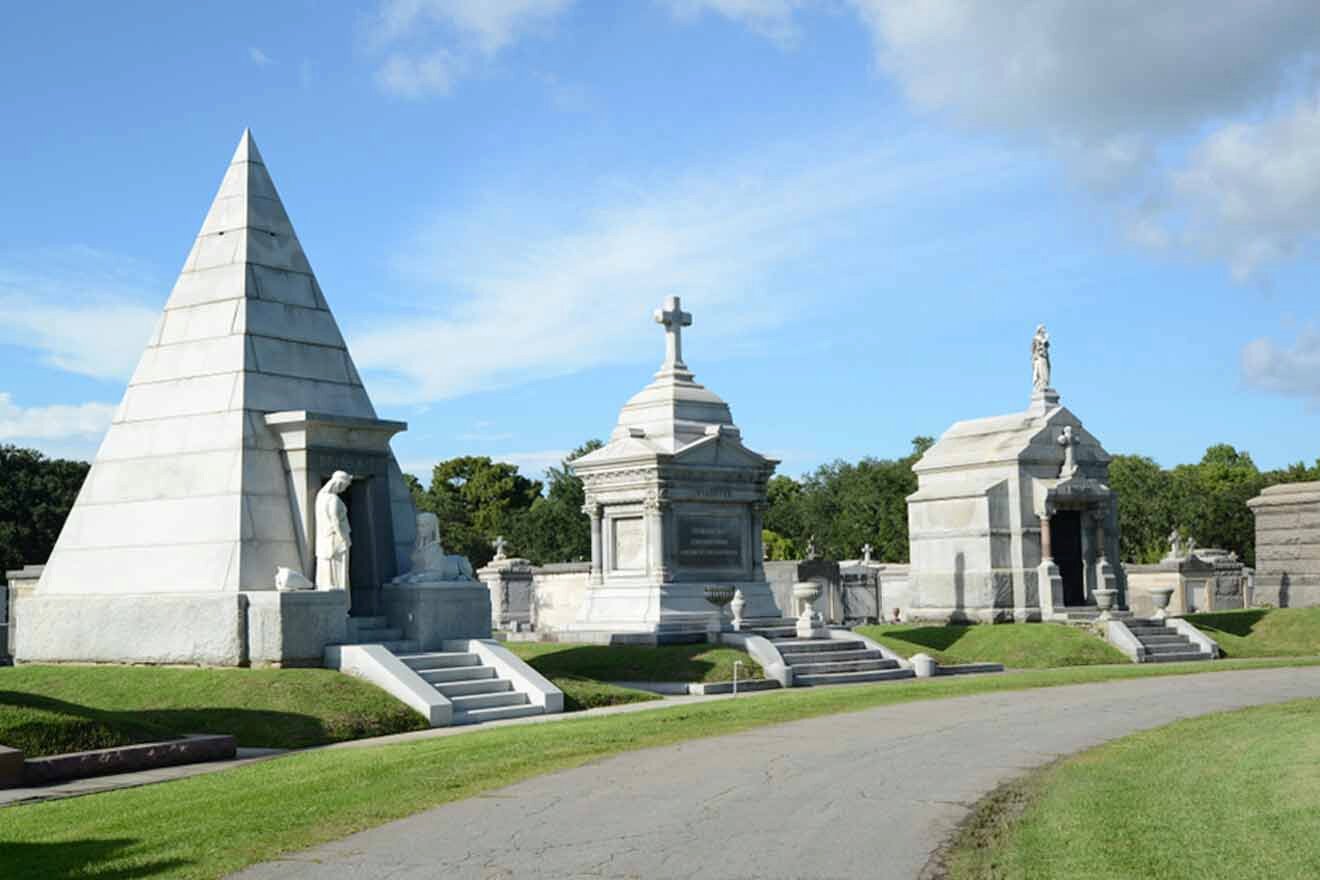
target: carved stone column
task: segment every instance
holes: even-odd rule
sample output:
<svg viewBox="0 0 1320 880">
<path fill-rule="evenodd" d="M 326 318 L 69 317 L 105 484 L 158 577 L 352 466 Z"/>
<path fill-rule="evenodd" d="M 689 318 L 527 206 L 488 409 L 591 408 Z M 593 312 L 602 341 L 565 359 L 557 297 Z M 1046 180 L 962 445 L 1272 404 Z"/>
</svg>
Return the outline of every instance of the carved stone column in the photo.
<svg viewBox="0 0 1320 880">
<path fill-rule="evenodd" d="M 750 550 L 752 557 L 752 580 L 763 580 L 764 574 L 763 519 L 764 513 L 768 506 L 764 503 L 756 503 L 751 505 L 751 543 Z"/>
<path fill-rule="evenodd" d="M 1042 515 L 1040 518 L 1040 536 L 1041 558 L 1041 562 L 1053 562 L 1051 523 L 1051 519 L 1049 515 Z"/>
<path fill-rule="evenodd" d="M 588 501 L 581 510 L 590 517 L 591 539 L 591 567 L 589 581 L 591 585 L 603 585 L 603 575 L 602 562 L 603 558 L 602 521 L 601 505 L 593 501 Z"/>
<path fill-rule="evenodd" d="M 647 554 L 648 568 L 654 577 L 661 582 L 669 582 L 672 578 L 672 569 L 667 563 L 665 543 L 666 530 L 664 526 L 664 518 L 670 506 L 669 500 L 656 494 L 650 494 L 643 503 L 647 533 Z"/>
</svg>

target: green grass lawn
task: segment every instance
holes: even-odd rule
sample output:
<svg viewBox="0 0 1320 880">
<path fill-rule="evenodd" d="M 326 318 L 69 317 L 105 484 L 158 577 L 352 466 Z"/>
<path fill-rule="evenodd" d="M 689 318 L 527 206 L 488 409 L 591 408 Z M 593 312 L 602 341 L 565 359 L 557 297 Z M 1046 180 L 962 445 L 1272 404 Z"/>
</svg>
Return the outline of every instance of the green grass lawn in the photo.
<svg viewBox="0 0 1320 880">
<path fill-rule="evenodd" d="M 923 651 L 944 665 L 980 662 L 1000 663 L 1011 669 L 1033 669 L 1131 662 L 1121 652 L 1087 629 L 1055 624 L 1033 624 L 922 625 L 914 624 L 884 625 L 858 627 L 856 631 L 908 657 Z"/>
<path fill-rule="evenodd" d="M 226 733 L 235 735 L 240 746 L 292 748 L 425 728 L 422 717 L 374 685 L 326 669 L 217 669 L 60 665 L 0 667 L 0 743 L 34 756 L 119 745 L 193 733 Z"/>
<path fill-rule="evenodd" d="M 1290 609 L 1253 609 L 1188 615 L 1186 619 L 1219 643 L 1225 657 L 1320 656 L 1320 608 L 1294 608 Z"/>
<path fill-rule="evenodd" d="M 10 880 L 99 877 L 136 878 L 215 878 L 256 862 L 350 834 L 427 808 L 616 753 L 809 717 L 916 700 L 1098 681 L 1207 672 L 1211 664 L 1193 663 L 1042 670 L 995 676 L 945 678 L 850 687 L 795 690 L 664 708 L 642 714 L 573 719 L 553 723 L 497 728 L 388 746 L 313 751 L 170 783 L 0 810 L 0 876 Z M 1320 665 L 1318 660 L 1271 661 L 1221 661 L 1212 668 L 1245 670 L 1291 665 Z M 1243 744 L 1216 753 L 1213 767 L 1238 758 Z M 1206 824 L 1207 833 L 1219 833 L 1217 826 Z"/>
<path fill-rule="evenodd" d="M 947 860 L 951 880 L 1048 880 L 1070 878 L 1160 878 L 1164 880 L 1249 880 L 1309 880 L 1320 874 L 1320 700 L 1308 700 L 1201 717 L 1123 738 L 1065 760 L 1003 788 L 983 802 L 960 833 Z"/>
<path fill-rule="evenodd" d="M 566 707 L 571 710 L 655 699 L 656 695 L 643 691 L 615 686 L 608 682 L 716 682 L 732 680 L 734 663 L 741 660 L 740 678 L 760 678 L 761 668 L 744 651 L 705 644 L 658 646 L 607 646 L 569 643 L 511 642 L 504 645 L 564 691 Z"/>
</svg>

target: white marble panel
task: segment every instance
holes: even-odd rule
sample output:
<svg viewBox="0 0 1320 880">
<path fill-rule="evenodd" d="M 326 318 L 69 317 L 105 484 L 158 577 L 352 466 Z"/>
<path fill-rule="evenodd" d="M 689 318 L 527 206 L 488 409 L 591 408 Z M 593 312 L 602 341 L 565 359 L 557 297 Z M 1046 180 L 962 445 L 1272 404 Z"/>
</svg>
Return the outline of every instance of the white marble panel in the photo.
<svg viewBox="0 0 1320 880">
<path fill-rule="evenodd" d="M 244 377 L 243 401 L 246 409 L 270 412 L 288 410 L 303 410 L 366 418 L 375 418 L 375 413 L 364 389 L 360 386 L 273 375 L 262 373 L 246 373 Z"/>
<path fill-rule="evenodd" d="M 346 364 L 346 352 L 342 349 L 258 336 L 249 336 L 253 354 L 252 365 L 256 370 L 265 373 L 349 384 L 351 380 Z"/>
<path fill-rule="evenodd" d="M 231 231 L 248 225 L 247 199 L 241 193 L 215 199 L 201 228 L 199 235 L 208 235 L 223 231 Z"/>
<path fill-rule="evenodd" d="M 294 236 L 294 231 L 290 220 L 282 204 L 276 199 L 256 197 L 249 200 L 247 207 L 247 225 L 251 228 L 275 232 L 283 235 Z"/>
<path fill-rule="evenodd" d="M 233 263 L 240 263 L 244 261 L 247 247 L 246 236 L 241 229 L 230 232 L 200 235 L 195 242 L 184 271 L 199 271 Z"/>
<path fill-rule="evenodd" d="M 168 455 L 181 452 L 214 450 L 240 447 L 243 442 L 243 429 L 244 415 L 241 410 L 140 422 L 118 422 L 112 425 L 103 441 L 96 461 Z"/>
<path fill-rule="evenodd" d="M 238 540 L 204 544 L 149 546 L 145 547 L 80 549 L 75 547 L 61 548 L 51 559 L 43 573 L 41 592 L 64 593 L 110 593 L 133 594 L 159 592 L 172 593 L 223 590 L 231 563 L 237 572 Z"/>
<path fill-rule="evenodd" d="M 293 528 L 294 513 L 287 495 L 263 494 L 259 495 L 245 495 L 242 504 L 242 532 L 241 536 L 244 541 L 258 541 L 295 542 L 296 538 Z"/>
<path fill-rule="evenodd" d="M 61 536 L 61 548 L 109 548 L 214 543 L 235 539 L 239 532 L 241 499 L 237 494 L 126 502 L 103 505 L 79 505 L 70 513 Z"/>
<path fill-rule="evenodd" d="M 179 309 L 170 309 L 165 312 L 165 320 L 159 343 L 165 345 L 205 338 L 229 335 L 236 332 L 236 315 L 240 313 L 244 299 L 235 299 L 196 305 Z"/>
<path fill-rule="evenodd" d="M 291 234 L 280 234 L 258 229 L 248 229 L 246 233 L 246 243 L 245 258 L 252 263 L 288 270 L 311 273 L 311 267 L 297 239 Z"/>
<path fill-rule="evenodd" d="M 321 307 L 316 293 L 314 277 L 308 274 L 258 265 L 252 265 L 247 268 L 255 283 L 251 295 L 261 299 L 270 300 L 313 309 Z"/>
<path fill-rule="evenodd" d="M 247 278 L 244 264 L 228 264 L 210 269 L 184 273 L 179 276 L 165 308 L 173 310 L 206 303 L 233 299 L 247 295 Z"/>
<path fill-rule="evenodd" d="M 96 461 L 85 483 L 82 502 L 92 504 L 104 504 L 117 501 L 143 501 L 153 499 L 171 499 L 239 492 L 242 488 L 241 479 L 243 451 L 236 447 L 225 450 L 159 457 L 103 460 Z"/>
<path fill-rule="evenodd" d="M 236 390 L 241 372 L 221 375 L 182 379 L 132 386 L 127 390 L 124 400 L 123 417 L 125 421 L 137 421 L 224 411 L 236 407 L 238 397 Z"/>
<path fill-rule="evenodd" d="M 297 544 L 292 541 L 254 540 L 243 540 L 240 550 L 240 565 L 236 567 L 239 572 L 238 588 L 245 590 L 269 590 L 273 588 L 276 567 L 286 567 L 296 570 L 301 570 L 302 563 Z"/>
<path fill-rule="evenodd" d="M 183 377 L 191 377 L 231 372 L 244 368 L 243 336 L 233 335 L 192 340 L 174 344 L 150 348 L 145 351 L 130 384 L 148 383 Z"/>
<path fill-rule="evenodd" d="M 252 299 L 244 300 L 247 333 L 332 346 L 344 347 L 343 339 L 333 318 L 328 311 L 304 308 L 286 304 Z"/>
</svg>

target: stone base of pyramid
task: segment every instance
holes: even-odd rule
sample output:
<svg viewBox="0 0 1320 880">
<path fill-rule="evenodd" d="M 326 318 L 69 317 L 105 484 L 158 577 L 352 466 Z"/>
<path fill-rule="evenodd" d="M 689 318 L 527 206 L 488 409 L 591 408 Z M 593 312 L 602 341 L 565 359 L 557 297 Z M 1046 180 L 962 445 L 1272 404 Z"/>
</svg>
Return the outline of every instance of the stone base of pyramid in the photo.
<svg viewBox="0 0 1320 880">
<path fill-rule="evenodd" d="M 325 645 L 344 641 L 347 636 L 349 595 L 343 590 L 298 592 L 255 591 L 245 592 L 125 594 L 33 594 L 19 599 L 14 615 L 22 622 L 16 633 L 15 657 L 18 662 L 60 662 L 178 664 L 224 666 L 320 666 Z"/>
</svg>

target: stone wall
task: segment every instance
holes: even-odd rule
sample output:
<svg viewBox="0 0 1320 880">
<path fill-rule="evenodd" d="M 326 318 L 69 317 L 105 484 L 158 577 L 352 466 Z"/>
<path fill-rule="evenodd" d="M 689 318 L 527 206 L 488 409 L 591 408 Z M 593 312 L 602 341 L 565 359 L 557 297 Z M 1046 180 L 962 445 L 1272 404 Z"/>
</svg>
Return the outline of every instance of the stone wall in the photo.
<svg viewBox="0 0 1320 880">
<path fill-rule="evenodd" d="M 1253 603 L 1258 606 L 1299 607 L 1320 605 L 1320 482 L 1275 485 L 1247 503 L 1256 516 L 1256 553 L 1257 563 Z"/>
<path fill-rule="evenodd" d="M 576 620 L 587 590 L 590 571 L 590 562 L 554 564 L 538 567 L 533 570 L 533 599 L 532 620 L 537 632 L 551 639 L 560 631 L 571 626 Z"/>
</svg>

